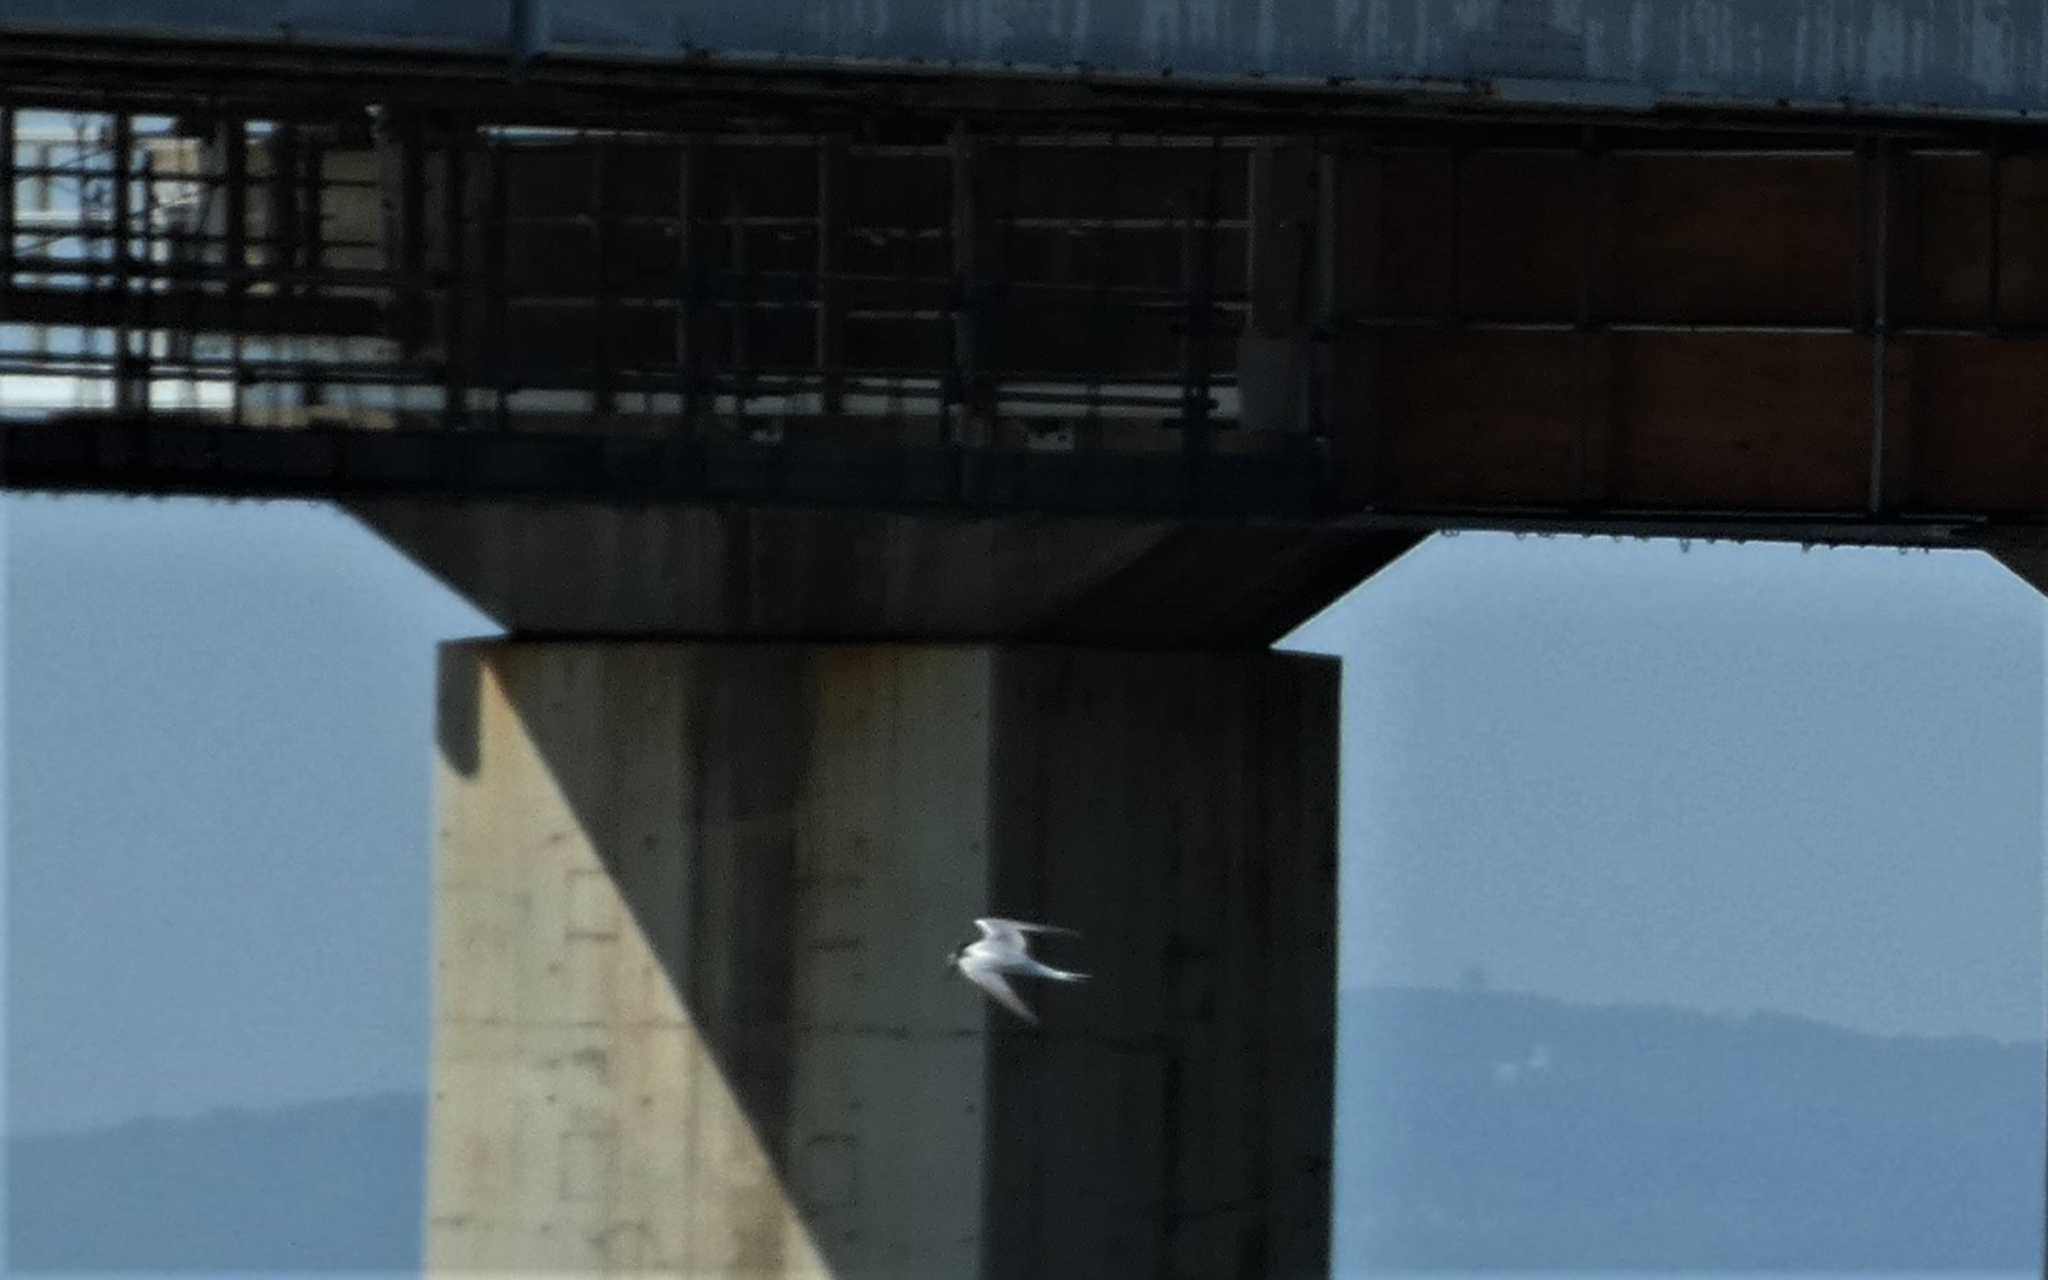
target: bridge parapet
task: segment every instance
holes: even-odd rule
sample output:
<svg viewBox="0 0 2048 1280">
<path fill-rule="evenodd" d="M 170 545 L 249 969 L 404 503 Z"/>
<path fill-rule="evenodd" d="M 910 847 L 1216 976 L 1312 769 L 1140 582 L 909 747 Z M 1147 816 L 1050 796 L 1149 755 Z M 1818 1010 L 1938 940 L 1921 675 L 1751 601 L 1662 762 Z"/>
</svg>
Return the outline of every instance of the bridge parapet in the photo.
<svg viewBox="0 0 2048 1280">
<path fill-rule="evenodd" d="M 807 67 L 921 77 L 960 71 L 1087 84 L 1187 83 L 1255 91 L 1279 85 L 1469 100 L 1515 99 L 1658 106 L 1798 104 L 1832 109 L 2024 115 L 2048 108 L 2048 4 L 2035 0 L 1988 4 L 1890 4 L 1859 0 L 1403 0 L 1181 0 L 1177 3 L 1084 4 L 1071 0 L 963 6 L 951 0 L 758 0 L 745 4 L 678 5 L 667 0 L 97 0 L 12 0 L 0 26 L 11 41 L 213 40 L 243 56 L 288 56 L 308 50 L 402 50 L 525 66 L 583 62 L 657 69 Z"/>
</svg>

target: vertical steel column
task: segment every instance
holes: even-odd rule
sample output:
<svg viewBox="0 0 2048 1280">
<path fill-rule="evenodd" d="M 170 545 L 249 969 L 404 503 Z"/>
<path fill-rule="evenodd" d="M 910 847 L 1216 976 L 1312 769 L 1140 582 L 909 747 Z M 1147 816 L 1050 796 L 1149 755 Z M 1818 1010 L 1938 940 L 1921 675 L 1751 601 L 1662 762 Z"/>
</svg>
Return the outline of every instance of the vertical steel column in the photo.
<svg viewBox="0 0 2048 1280">
<path fill-rule="evenodd" d="M 918 242 L 922 228 L 921 184 L 917 181 L 906 181 L 901 186 L 903 220 L 898 235 L 898 289 L 896 305 L 906 311 L 913 310 L 917 297 Z M 890 370 L 890 410 L 900 424 L 907 411 L 900 366 Z M 939 443 L 946 443 L 949 435 L 946 427 L 949 387 L 942 385 L 938 397 Z M 905 323 L 919 323 L 913 318 Z M 922 174 L 920 165 L 915 171 Z"/>
<path fill-rule="evenodd" d="M 1595 262 L 1605 237 L 1603 192 L 1604 160 L 1594 130 L 1589 127 L 1583 131 L 1579 159 L 1579 180 L 1581 203 L 1580 273 L 1575 322 L 1577 330 L 1583 335 L 1591 328 L 1596 310 Z"/>
<path fill-rule="evenodd" d="M 1180 425 L 1183 430 L 1183 448 L 1192 451 L 1192 441 L 1202 414 L 1196 405 L 1197 387 L 1196 366 L 1202 350 L 1200 336 L 1206 317 L 1197 289 L 1199 245 L 1195 210 L 1197 199 L 1194 188 L 1184 188 L 1179 198 L 1171 205 L 1179 233 L 1179 277 L 1183 313 L 1180 328 Z"/>
<path fill-rule="evenodd" d="M 1222 141 L 1220 136 L 1211 136 L 1209 177 L 1201 190 L 1189 192 L 1182 228 L 1181 274 L 1187 310 L 1182 346 L 1182 453 L 1191 463 L 1190 485 L 1200 483 L 1193 467 L 1211 448 L 1211 338 L 1215 329 L 1215 264 Z M 1198 201 L 1203 209 L 1198 219 L 1196 211 Z"/>
<path fill-rule="evenodd" d="M 1120 259 L 1114 251 L 1116 214 L 1121 208 L 1123 166 L 1118 161 L 1121 150 L 1121 135 L 1111 133 L 1107 148 L 1107 177 L 1097 215 L 1092 221 L 1088 242 L 1091 279 L 1091 329 L 1098 351 L 1114 351 L 1114 317 L 1109 305 L 1110 264 Z M 1099 361 L 1088 362 L 1086 393 L 1085 444 L 1099 447 L 1102 436 L 1102 381 Z"/>
<path fill-rule="evenodd" d="M 1337 274 L 1341 243 L 1338 231 L 1341 208 L 1338 192 L 1342 172 L 1338 160 L 1339 141 L 1326 135 L 1317 139 L 1313 155 L 1314 188 L 1311 217 L 1312 235 L 1306 251 L 1310 259 L 1308 301 L 1310 316 L 1310 341 L 1308 431 L 1313 438 L 1327 440 L 1332 433 L 1333 389 L 1331 370 L 1340 318 L 1339 286 Z"/>
<path fill-rule="evenodd" d="M 1331 160 L 1332 176 L 1322 196 L 1322 218 L 1329 227 L 1328 268 L 1331 289 L 1329 390 L 1327 396 L 1331 453 L 1338 469 L 1337 479 L 1347 501 L 1367 506 L 1377 501 L 1389 470 L 1389 430 L 1382 384 L 1384 331 L 1368 319 L 1383 310 L 1382 272 L 1384 267 L 1386 159 L 1367 139 L 1352 138 Z"/>
<path fill-rule="evenodd" d="M 1289 439 L 1289 448 L 1303 444 L 1308 424 L 1313 422 L 1318 395 L 1308 367 L 1321 304 L 1317 299 L 1320 197 L 1315 193 L 1323 167 L 1317 151 L 1294 139 L 1264 139 L 1253 147 L 1247 160 L 1247 225 L 1245 350 L 1259 350 L 1264 374 L 1258 381 L 1280 392 L 1277 401 L 1256 393 L 1248 400 L 1241 385 L 1240 425 L 1279 431 Z"/>
<path fill-rule="evenodd" d="M 985 195 L 982 209 L 983 229 L 980 359 L 982 374 L 981 395 L 987 444 L 1000 445 L 1004 362 L 1010 349 L 1004 338 L 1010 321 L 1011 281 L 1016 269 L 1016 211 L 1019 201 L 1023 146 L 1014 128 L 1006 135 L 1005 148 L 1007 154 L 1006 179 L 998 194 L 996 208 L 990 209 Z"/>
<path fill-rule="evenodd" d="M 1446 221 L 1446 251 L 1444 309 L 1442 320 L 1446 327 L 1456 328 L 1462 321 L 1462 257 L 1464 234 L 1464 180 L 1465 154 L 1463 148 L 1455 146 L 1449 150 L 1448 215 Z"/>
<path fill-rule="evenodd" d="M 424 124 L 417 110 L 405 110 L 398 120 L 400 156 L 398 250 L 394 292 L 402 351 L 409 365 L 418 361 L 425 338 L 426 286 L 426 192 Z"/>
<path fill-rule="evenodd" d="M 298 204 L 300 225 L 297 237 L 302 268 L 307 282 L 302 288 L 306 294 L 321 294 L 328 288 L 323 275 L 326 265 L 324 246 L 324 167 L 325 149 L 320 138 L 309 131 L 302 134 L 300 151 L 301 179 Z M 323 383 L 317 371 L 317 362 L 307 359 L 302 370 L 300 389 L 302 411 L 310 424 L 313 411 L 323 398 Z"/>
<path fill-rule="evenodd" d="M 272 272 L 279 276 L 275 288 L 276 296 L 294 296 L 300 291 L 290 277 L 300 265 L 299 244 L 300 218 L 296 207 L 299 188 L 300 126 L 279 122 L 271 134 L 272 169 L 269 177 L 268 242 Z"/>
<path fill-rule="evenodd" d="M 817 158 L 816 239 L 815 361 L 820 377 L 820 412 L 830 417 L 842 414 L 844 407 L 844 335 L 846 304 L 842 276 L 842 243 L 844 234 L 847 163 L 847 138 L 831 134 L 820 141 Z"/>
<path fill-rule="evenodd" d="M 1870 137 L 1858 134 L 1854 140 L 1850 169 L 1853 199 L 1853 226 L 1849 229 L 1854 251 L 1851 272 L 1852 303 L 1846 323 L 1854 333 L 1869 335 L 1874 313 L 1874 291 L 1872 284 L 1873 211 L 1871 187 Z"/>
<path fill-rule="evenodd" d="M 157 225 L 155 156 L 147 152 L 142 156 L 138 177 L 141 258 L 145 271 L 140 298 L 136 303 L 137 325 L 141 332 L 141 343 L 133 358 L 133 370 L 140 393 L 138 410 L 147 415 L 152 409 L 153 368 L 156 336 L 161 328 L 157 312 L 159 256 Z"/>
<path fill-rule="evenodd" d="M 110 241 L 115 313 L 113 320 L 113 376 L 116 413 L 127 414 L 136 411 L 132 349 L 133 334 L 130 322 L 131 290 L 135 277 L 131 221 L 135 196 L 131 170 L 134 149 L 133 118 L 124 110 L 115 111 L 111 141 L 112 157 Z"/>
<path fill-rule="evenodd" d="M 994 367 L 994 305 L 1000 244 L 990 206 L 988 142 L 971 134 L 964 121 L 956 122 L 950 145 L 951 189 L 952 306 L 954 330 L 951 397 L 959 407 L 955 433 L 959 443 L 990 444 L 996 418 L 997 384 Z"/>
<path fill-rule="evenodd" d="M 491 186 L 489 196 L 489 235 L 486 245 L 486 272 L 489 291 L 487 354 L 494 393 L 495 428 L 501 432 L 509 430 L 512 362 L 507 351 L 510 335 L 508 271 L 510 228 L 509 203 L 508 144 L 501 135 L 493 139 L 489 151 L 491 158 Z"/>
<path fill-rule="evenodd" d="M 1604 503 L 1609 491 L 1614 427 L 1615 338 L 1604 327 L 1606 301 L 1604 255 L 1612 241 L 1607 161 L 1595 130 L 1589 127 L 1583 132 L 1580 153 L 1581 222 L 1580 275 L 1575 321 L 1579 360 L 1579 420 L 1573 455 L 1572 494 L 1577 505 L 1595 509 Z"/>
<path fill-rule="evenodd" d="M 1340 193 L 1343 176 L 1340 140 L 1326 136 L 1318 139 L 1314 155 L 1315 171 L 1312 300 L 1313 315 L 1312 336 L 1316 358 L 1310 369 L 1313 392 L 1309 426 L 1315 435 L 1326 438 L 1331 434 L 1336 403 L 1333 373 L 1336 343 L 1343 321 L 1343 305 L 1339 271 L 1344 247 L 1340 227 L 1344 210 Z"/>
<path fill-rule="evenodd" d="M 230 339 L 231 421 L 237 427 L 243 424 L 245 363 L 243 306 L 248 281 L 246 120 L 232 116 L 221 125 L 219 133 L 223 150 L 224 214 L 224 269 Z"/>
<path fill-rule="evenodd" d="M 167 286 L 172 298 L 169 321 L 165 327 L 165 351 L 168 358 L 188 364 L 184 381 L 185 408 L 196 407 L 197 371 L 188 367 L 193 359 L 200 300 L 217 276 L 212 269 L 208 219 L 203 215 L 195 221 L 184 217 L 169 218 L 165 236 L 165 259 L 177 268 Z M 211 211 L 220 192 L 218 172 L 203 161 L 192 169 L 182 162 L 178 165 L 178 181 L 198 193 L 200 210 Z"/>
<path fill-rule="evenodd" d="M 443 220 L 445 247 L 443 319 L 444 358 L 443 425 L 448 430 L 460 429 L 466 422 L 470 378 L 468 340 L 469 284 L 466 271 L 468 228 L 466 213 L 466 174 L 469 132 L 467 125 L 456 121 L 447 128 L 444 145 Z"/>
<path fill-rule="evenodd" d="M 592 231 L 594 239 L 595 271 L 593 302 L 592 350 L 593 410 L 600 417 L 611 417 L 616 411 L 613 358 L 617 324 L 613 305 L 611 276 L 612 178 L 612 138 L 608 135 L 592 146 Z"/>
<path fill-rule="evenodd" d="M 981 263 L 979 148 L 963 119 L 955 122 L 950 144 L 951 174 L 951 214 L 949 230 L 952 264 L 953 355 L 950 383 L 941 403 L 959 405 L 951 443 L 963 444 L 979 408 L 982 330 L 980 313 Z"/>
<path fill-rule="evenodd" d="M 1896 142 L 1880 142 L 1873 153 L 1875 197 L 1872 350 L 1872 435 L 1869 509 L 1873 513 L 1896 510 L 1914 499 L 1918 425 L 1914 408 L 1918 347 L 1912 339 L 1894 341 L 1903 315 L 1910 320 L 1913 304 L 1912 278 L 1917 260 L 1918 221 L 1909 151 Z"/>
<path fill-rule="evenodd" d="M 1869 287 L 1871 295 L 1869 331 L 1872 345 L 1871 382 L 1871 436 L 1867 507 L 1874 515 L 1885 508 L 1887 431 L 1887 366 L 1889 323 L 1889 248 L 1891 184 L 1890 180 L 1891 150 L 1889 143 L 1875 140 L 1858 149 L 1867 176 L 1863 186 L 1870 191 L 1871 208 L 1869 237 L 1871 242 Z"/>
<path fill-rule="evenodd" d="M 324 239 L 324 195 L 325 139 L 310 130 L 302 130 L 299 139 L 300 186 L 298 200 L 300 223 L 297 237 L 302 268 L 310 275 L 323 271 L 325 266 Z M 309 286 L 314 290 L 325 289 L 323 283 Z"/>
<path fill-rule="evenodd" d="M 270 171 L 267 176 L 267 205 L 263 221 L 266 233 L 259 242 L 266 247 L 265 266 L 272 279 L 270 296 L 281 299 L 299 297 L 300 289 L 295 277 L 299 266 L 298 239 L 300 219 L 297 209 L 299 150 L 299 125 L 278 121 L 269 136 Z M 271 337 L 272 345 L 294 351 L 303 357 L 305 340 Z M 273 407 L 278 407 L 283 397 L 283 384 L 273 383 L 270 389 Z"/>
<path fill-rule="evenodd" d="M 731 362 L 733 385 L 733 418 L 743 430 L 752 392 L 749 332 L 752 312 L 753 288 L 748 244 L 747 211 L 744 188 L 738 180 L 731 184 L 729 211 L 728 267 L 734 283 L 731 301 Z"/>
<path fill-rule="evenodd" d="M 19 198 L 16 158 L 17 136 L 17 114 L 11 103 L 0 103 L 0 192 L 4 192 L 4 198 L 0 198 L 0 320 L 10 319 L 13 313 L 16 254 L 16 212 Z"/>
<path fill-rule="evenodd" d="M 1986 330 L 1992 337 L 2002 334 L 2002 271 L 2004 147 L 2002 139 L 1996 139 L 1987 153 L 1988 168 L 1988 246 L 1986 268 Z"/>
<path fill-rule="evenodd" d="M 677 312 L 674 329 L 675 357 L 680 425 L 685 432 L 696 430 L 705 410 L 704 394 L 710 342 L 704 314 L 708 284 L 706 262 L 713 240 L 701 226 L 709 188 L 708 143 L 702 135 L 690 135 L 678 150 L 676 304 Z"/>
</svg>

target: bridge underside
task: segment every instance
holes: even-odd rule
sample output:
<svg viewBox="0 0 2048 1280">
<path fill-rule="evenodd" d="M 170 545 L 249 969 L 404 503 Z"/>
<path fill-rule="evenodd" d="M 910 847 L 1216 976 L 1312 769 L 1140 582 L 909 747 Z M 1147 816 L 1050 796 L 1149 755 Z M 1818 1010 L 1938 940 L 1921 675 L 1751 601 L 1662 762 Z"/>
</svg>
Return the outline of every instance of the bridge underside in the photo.
<svg viewBox="0 0 2048 1280">
<path fill-rule="evenodd" d="M 12 488 L 335 499 L 514 633 L 444 660 L 431 1253 L 436 1264 L 800 1275 L 1131 1273 L 1320 1275 L 1326 1267 L 1337 699 L 1334 670 L 1265 647 L 1433 529 L 1477 527 L 1988 547 L 2040 582 L 2048 534 L 2048 154 L 2030 125 L 1793 116 L 1466 113 L 1342 91 L 1211 94 L 1025 80 L 416 61 L 94 44 L 0 49 L 0 150 L 15 197 L 0 238 L 0 483 Z M 949 932 L 982 910 L 1090 924 L 1096 982 L 1031 1036 L 986 1024 L 935 972 Z"/>
<path fill-rule="evenodd" d="M 1183 93 L 975 78 L 882 79 L 540 65 L 514 80 L 495 64 L 364 56 L 236 66 L 132 48 L 56 45 L 1 53 L 13 223 L 0 238 L 8 417 L 0 473 L 9 486 L 335 496 L 363 494 L 913 507 L 936 513 L 1208 514 L 1413 530 L 1480 524 L 1942 543 L 2048 517 L 2048 221 L 2048 157 L 2030 124 L 1800 116 L 1444 111 L 1383 95 Z M 91 109 L 87 146 L 53 134 L 41 108 Z"/>
</svg>

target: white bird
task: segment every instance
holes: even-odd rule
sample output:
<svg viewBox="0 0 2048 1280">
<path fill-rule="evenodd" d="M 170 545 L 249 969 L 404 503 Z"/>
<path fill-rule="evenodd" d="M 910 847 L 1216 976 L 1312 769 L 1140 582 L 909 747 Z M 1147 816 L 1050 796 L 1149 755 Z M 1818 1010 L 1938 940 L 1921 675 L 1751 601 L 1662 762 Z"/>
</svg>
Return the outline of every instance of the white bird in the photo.
<svg viewBox="0 0 2048 1280">
<path fill-rule="evenodd" d="M 949 955 L 947 962 L 1010 1011 L 1036 1027 L 1039 1021 L 1010 985 L 1005 976 L 1011 974 L 1067 982 L 1085 982 L 1090 975 L 1056 969 L 1039 962 L 1029 954 L 1028 934 L 1045 933 L 1079 936 L 1075 930 L 1049 925 L 994 918 L 981 918 L 974 921 L 982 936 L 980 940 L 959 948 Z"/>
</svg>

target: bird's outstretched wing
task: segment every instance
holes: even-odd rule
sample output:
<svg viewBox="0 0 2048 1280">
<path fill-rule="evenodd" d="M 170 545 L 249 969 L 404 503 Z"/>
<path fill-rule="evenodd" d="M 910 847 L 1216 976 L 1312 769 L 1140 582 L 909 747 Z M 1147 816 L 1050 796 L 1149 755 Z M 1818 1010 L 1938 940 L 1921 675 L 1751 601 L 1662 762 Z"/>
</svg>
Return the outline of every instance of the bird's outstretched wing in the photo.
<svg viewBox="0 0 2048 1280">
<path fill-rule="evenodd" d="M 1023 942 L 1022 935 L 1029 933 L 1058 934 L 1072 936 L 1080 936 L 1077 930 L 1052 925 L 999 918 L 978 918 L 973 922 L 986 939 L 1004 941 L 1021 946 Z"/>
<path fill-rule="evenodd" d="M 1000 972 L 978 966 L 962 966 L 963 974 L 1009 1010 L 1033 1026 L 1039 1025 L 1039 1020 L 1024 1003 Z"/>
</svg>

